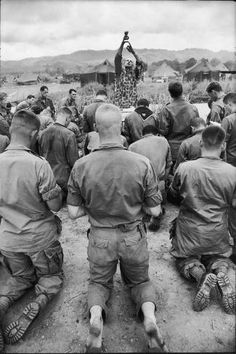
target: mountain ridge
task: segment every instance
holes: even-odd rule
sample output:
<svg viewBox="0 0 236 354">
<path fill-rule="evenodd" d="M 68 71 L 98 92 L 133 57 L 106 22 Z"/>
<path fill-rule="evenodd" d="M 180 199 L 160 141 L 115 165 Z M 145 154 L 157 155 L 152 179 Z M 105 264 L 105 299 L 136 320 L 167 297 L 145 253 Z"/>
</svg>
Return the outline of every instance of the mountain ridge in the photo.
<svg viewBox="0 0 236 354">
<path fill-rule="evenodd" d="M 87 67 L 99 64 L 107 58 L 113 65 L 115 55 L 118 50 L 111 50 L 107 49 L 99 50 L 87 49 L 89 50 L 78 50 L 68 54 L 63 54 L 52 56 L 30 57 L 18 60 L 1 60 L 1 74 L 28 72 L 45 72 L 49 68 L 60 68 L 66 71 L 70 70 L 83 72 Z M 204 58 L 211 60 L 212 58 L 216 58 L 223 62 L 230 60 L 234 60 L 234 52 L 224 50 L 214 51 L 202 48 L 187 48 L 180 50 L 159 49 L 149 48 L 144 48 L 142 49 L 135 49 L 136 53 L 149 65 L 154 62 L 166 59 L 167 60 L 178 60 L 179 62 L 183 62 L 193 57 L 197 60 Z"/>
</svg>

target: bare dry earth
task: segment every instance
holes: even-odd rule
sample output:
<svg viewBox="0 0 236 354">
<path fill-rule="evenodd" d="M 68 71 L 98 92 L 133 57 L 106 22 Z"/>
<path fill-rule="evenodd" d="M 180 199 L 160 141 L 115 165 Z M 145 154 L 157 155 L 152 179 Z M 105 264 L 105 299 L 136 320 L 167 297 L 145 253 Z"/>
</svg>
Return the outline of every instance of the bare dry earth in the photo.
<svg viewBox="0 0 236 354">
<path fill-rule="evenodd" d="M 199 314 L 192 310 L 192 299 L 195 293 L 195 284 L 189 282 L 179 276 L 175 269 L 173 260 L 169 253 L 170 242 L 168 233 L 169 223 L 176 215 L 177 209 L 171 205 L 167 205 L 167 211 L 160 230 L 154 234 L 149 232 L 148 236 L 150 255 L 150 276 L 153 281 L 158 293 L 158 309 L 156 314 L 157 322 L 171 352 L 235 352 L 235 317 L 224 313 L 216 296 L 208 308 Z M 64 249 L 65 261 L 64 267 L 65 277 L 64 287 L 60 294 L 51 302 L 46 310 L 42 312 L 32 325 L 23 340 L 16 344 L 6 346 L 6 353 L 44 353 L 53 352 L 62 353 L 83 352 L 88 332 L 88 318 L 86 305 L 87 285 L 89 276 L 86 250 L 87 242 L 86 231 L 88 227 L 87 217 L 72 222 L 68 217 L 67 210 L 64 209 L 57 214 L 63 219 L 63 229 L 61 240 Z M 113 294 L 109 302 L 109 314 L 107 322 L 104 328 L 104 347 L 106 352 L 147 352 L 147 343 L 141 323 L 136 320 L 134 304 L 131 302 L 128 291 L 123 285 L 118 271 L 115 277 Z M 28 301 L 34 297 L 32 291 L 16 303 L 5 317 L 5 325 L 18 316 Z M 6 279 L 6 275 L 0 267 L 0 285 Z"/>
</svg>

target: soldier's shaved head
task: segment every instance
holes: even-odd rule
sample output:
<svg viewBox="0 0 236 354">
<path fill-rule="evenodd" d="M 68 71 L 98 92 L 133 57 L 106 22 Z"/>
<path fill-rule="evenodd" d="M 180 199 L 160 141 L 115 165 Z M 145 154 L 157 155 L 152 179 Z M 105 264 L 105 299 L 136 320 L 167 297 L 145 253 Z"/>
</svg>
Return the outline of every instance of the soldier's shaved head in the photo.
<svg viewBox="0 0 236 354">
<path fill-rule="evenodd" d="M 20 110 L 14 115 L 10 129 L 10 132 L 13 133 L 23 134 L 28 134 L 36 130 L 38 131 L 40 127 L 40 121 L 36 114 L 28 110 Z"/>
<path fill-rule="evenodd" d="M 113 137 L 118 136 L 120 137 L 121 130 L 122 118 L 121 113 L 118 107 L 112 104 L 102 104 L 97 110 L 95 115 L 96 127 L 99 134 L 101 138 L 104 137 Z"/>
</svg>

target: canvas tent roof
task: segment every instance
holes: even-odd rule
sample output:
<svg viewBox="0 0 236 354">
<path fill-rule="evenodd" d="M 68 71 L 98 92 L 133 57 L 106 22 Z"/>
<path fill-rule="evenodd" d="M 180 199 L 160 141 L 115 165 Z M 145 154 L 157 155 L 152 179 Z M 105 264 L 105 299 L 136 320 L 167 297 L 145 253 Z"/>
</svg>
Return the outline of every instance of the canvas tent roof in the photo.
<svg viewBox="0 0 236 354">
<path fill-rule="evenodd" d="M 152 76 L 155 77 L 172 77 L 178 75 L 178 72 L 176 71 L 170 66 L 165 62 L 163 62 L 154 72 Z"/>
<path fill-rule="evenodd" d="M 103 73 L 109 73 L 107 72 L 112 73 L 110 72 L 114 73 L 115 71 L 115 69 L 113 65 L 106 59 L 105 61 L 100 64 L 97 65 L 89 69 L 86 73 L 92 73 L 94 72 L 102 74 Z"/>
<path fill-rule="evenodd" d="M 222 63 L 220 63 L 217 65 L 212 67 L 214 71 L 229 71 L 227 67 Z"/>
<path fill-rule="evenodd" d="M 22 74 L 17 80 L 19 82 L 37 81 L 38 77 L 38 75 L 37 74 L 25 73 L 26 74 Z"/>
<path fill-rule="evenodd" d="M 196 64 L 189 68 L 185 70 L 185 73 L 194 73 L 205 72 L 209 72 L 214 71 L 214 70 L 213 66 L 209 63 L 208 59 L 203 59 L 199 61 Z"/>
</svg>

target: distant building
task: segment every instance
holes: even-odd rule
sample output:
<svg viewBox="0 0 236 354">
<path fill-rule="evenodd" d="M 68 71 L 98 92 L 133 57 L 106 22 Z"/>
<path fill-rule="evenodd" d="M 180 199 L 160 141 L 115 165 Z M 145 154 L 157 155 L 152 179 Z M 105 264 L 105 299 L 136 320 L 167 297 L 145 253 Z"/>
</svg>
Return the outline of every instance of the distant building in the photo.
<svg viewBox="0 0 236 354">
<path fill-rule="evenodd" d="M 100 64 L 93 67 L 85 73 L 81 73 L 80 76 L 81 86 L 83 86 L 88 83 L 91 82 L 97 82 L 104 85 L 108 85 L 114 82 L 115 78 L 115 69 L 113 65 L 106 59 L 105 61 Z"/>
<path fill-rule="evenodd" d="M 68 72 L 62 74 L 62 78 L 60 79 L 60 83 L 69 83 L 73 82 L 80 81 L 80 74 L 77 72 L 68 71 Z"/>
<path fill-rule="evenodd" d="M 19 85 L 29 85 L 38 84 L 36 83 L 40 82 L 40 77 L 36 74 L 34 74 L 26 73 L 22 75 L 18 78 L 16 78 L 16 83 Z"/>
<path fill-rule="evenodd" d="M 207 60 L 209 59 L 202 59 L 199 61 L 193 66 L 185 70 L 184 77 L 187 81 L 193 80 L 193 79 L 197 81 L 210 80 L 208 81 L 214 80 L 219 81 L 219 80 L 224 78 L 226 76 L 224 76 L 228 71 L 227 67 L 222 63 L 218 64 L 219 65 L 214 66 Z"/>
<path fill-rule="evenodd" d="M 180 75 L 180 73 L 176 71 L 169 65 L 164 61 L 163 63 L 158 66 L 152 75 L 152 81 L 155 82 L 165 82 L 178 78 Z"/>
</svg>

